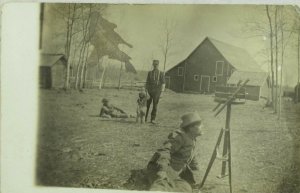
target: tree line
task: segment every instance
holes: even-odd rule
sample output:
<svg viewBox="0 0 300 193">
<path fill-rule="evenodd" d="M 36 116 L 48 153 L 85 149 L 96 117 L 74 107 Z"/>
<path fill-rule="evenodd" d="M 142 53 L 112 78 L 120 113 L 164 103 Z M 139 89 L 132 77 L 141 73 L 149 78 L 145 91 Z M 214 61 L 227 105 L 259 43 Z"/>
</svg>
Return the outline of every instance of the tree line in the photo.
<svg viewBox="0 0 300 193">
<path fill-rule="evenodd" d="M 74 75 L 75 79 L 72 86 L 75 89 L 82 89 L 85 85 L 88 75 L 88 68 L 96 67 L 102 71 L 100 79 L 99 88 L 101 88 L 107 62 L 104 57 L 120 61 L 121 67 L 122 68 L 124 64 L 126 70 L 132 72 L 136 72 L 134 67 L 130 61 L 131 57 L 119 48 L 119 45 L 124 45 L 132 49 L 132 45 L 125 41 L 115 30 L 118 26 L 102 17 L 107 9 L 107 4 L 95 4 L 87 3 L 83 4 L 79 3 L 66 3 L 64 4 L 46 4 L 48 6 L 48 11 L 55 15 L 56 23 L 62 24 L 63 28 L 59 30 L 59 36 L 62 36 L 61 41 L 63 42 L 64 52 L 67 62 L 67 66 L 65 78 L 65 88 L 67 89 L 71 88 L 71 67 L 75 73 Z"/>
<path fill-rule="evenodd" d="M 265 16 L 265 20 L 259 20 L 252 18 L 248 19 L 245 23 L 245 27 L 244 32 L 251 33 L 251 37 L 262 37 L 268 44 L 267 48 L 263 51 L 266 57 L 267 57 L 268 69 L 270 76 L 270 86 L 271 90 L 270 95 L 270 101 L 269 105 L 274 109 L 274 113 L 278 113 L 278 117 L 280 117 L 282 106 L 282 98 L 284 81 L 283 77 L 288 78 L 286 74 L 284 76 L 283 71 L 290 66 L 285 63 L 287 46 L 289 46 L 293 48 L 297 48 L 298 52 L 297 62 L 298 66 L 298 84 L 299 82 L 299 78 L 300 60 L 299 56 L 300 42 L 300 16 L 299 7 L 295 6 L 273 5 L 264 5 L 262 12 Z M 292 41 L 296 39 L 298 41 Z"/>
</svg>

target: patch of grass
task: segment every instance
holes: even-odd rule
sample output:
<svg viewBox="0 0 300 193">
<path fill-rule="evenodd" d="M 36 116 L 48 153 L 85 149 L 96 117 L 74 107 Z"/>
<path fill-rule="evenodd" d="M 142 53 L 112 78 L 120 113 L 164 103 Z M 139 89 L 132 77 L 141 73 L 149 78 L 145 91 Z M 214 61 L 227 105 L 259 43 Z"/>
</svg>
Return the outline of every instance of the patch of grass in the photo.
<svg viewBox="0 0 300 193">
<path fill-rule="evenodd" d="M 134 119 L 120 120 L 104 120 L 98 117 L 101 99 L 105 97 L 111 99 L 112 103 L 130 113 L 134 115 L 138 91 L 107 89 L 102 90 L 86 90 L 82 93 L 74 91 L 70 93 L 60 92 L 53 90 L 41 90 L 40 95 L 39 140 L 37 166 L 37 181 L 39 185 L 77 187 L 126 189 L 125 184 L 130 175 L 130 171 L 144 168 L 156 149 L 159 148 L 170 132 L 178 128 L 180 121 L 180 117 L 184 112 L 198 111 L 203 120 L 204 126 L 204 134 L 197 142 L 197 156 L 200 166 L 200 176 L 203 176 L 218 136 L 219 131 L 225 125 L 225 111 L 215 118 L 212 111 L 216 104 L 212 96 L 206 95 L 173 93 L 169 91 L 164 93 L 159 104 L 157 120 L 160 124 L 156 126 L 148 124 L 137 124 Z M 290 166 L 293 159 L 293 141 L 286 126 L 277 120 L 276 115 L 272 114 L 271 109 L 264 109 L 260 102 L 248 101 L 243 105 L 233 105 L 231 124 L 233 188 L 235 192 L 264 193 L 276 192 L 282 180 L 285 169 Z M 221 162 L 215 161 L 204 188 L 205 192 L 220 193 L 229 191 L 228 178 L 221 179 L 215 178 L 221 172 Z"/>
</svg>

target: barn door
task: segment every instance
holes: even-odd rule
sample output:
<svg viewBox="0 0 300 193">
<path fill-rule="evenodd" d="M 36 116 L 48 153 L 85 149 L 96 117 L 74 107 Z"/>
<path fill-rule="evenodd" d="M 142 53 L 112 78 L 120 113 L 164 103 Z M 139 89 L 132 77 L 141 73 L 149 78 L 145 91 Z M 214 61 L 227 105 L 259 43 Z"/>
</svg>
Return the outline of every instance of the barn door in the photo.
<svg viewBox="0 0 300 193">
<path fill-rule="evenodd" d="M 209 93 L 210 80 L 210 76 L 202 75 L 201 74 L 200 89 L 201 93 Z"/>
</svg>

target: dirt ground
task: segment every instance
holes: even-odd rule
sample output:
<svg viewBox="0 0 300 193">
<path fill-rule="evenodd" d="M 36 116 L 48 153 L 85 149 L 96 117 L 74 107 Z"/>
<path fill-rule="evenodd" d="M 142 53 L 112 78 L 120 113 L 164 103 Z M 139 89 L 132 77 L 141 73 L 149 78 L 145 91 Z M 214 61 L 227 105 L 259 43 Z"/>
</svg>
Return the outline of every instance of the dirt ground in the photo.
<svg viewBox="0 0 300 193">
<path fill-rule="evenodd" d="M 131 170 L 144 168 L 154 152 L 162 143 L 170 132 L 179 127 L 181 114 L 197 110 L 204 120 L 204 135 L 199 138 L 197 144 L 198 152 L 197 156 L 199 163 L 201 180 L 206 169 L 220 130 L 225 124 L 225 112 L 214 118 L 212 110 L 216 105 L 212 96 L 195 94 L 180 94 L 169 91 L 164 93 L 159 104 L 158 119 L 159 125 L 154 126 L 149 124 L 136 124 L 135 119 L 119 120 L 104 120 L 98 117 L 101 99 L 105 97 L 110 98 L 113 104 L 130 113 L 134 113 L 136 107 L 137 91 L 108 89 L 102 90 L 86 90 L 82 93 L 75 91 L 68 93 L 56 90 L 40 90 L 40 111 L 38 156 L 37 163 L 37 183 L 41 185 L 50 186 L 128 189 L 125 185 Z M 232 110 L 231 128 L 232 154 L 232 180 L 234 192 L 264 193 L 294 193 L 299 192 L 299 177 L 297 173 L 299 169 L 299 137 L 299 120 L 300 108 L 285 100 L 285 116 L 280 122 L 270 109 L 264 108 L 261 102 L 248 101 L 243 105 L 233 105 Z M 206 193 L 221 193 L 229 192 L 228 178 L 218 179 L 221 169 L 221 162 L 216 160 L 202 191 Z M 286 125 L 287 116 L 289 121 Z"/>
</svg>

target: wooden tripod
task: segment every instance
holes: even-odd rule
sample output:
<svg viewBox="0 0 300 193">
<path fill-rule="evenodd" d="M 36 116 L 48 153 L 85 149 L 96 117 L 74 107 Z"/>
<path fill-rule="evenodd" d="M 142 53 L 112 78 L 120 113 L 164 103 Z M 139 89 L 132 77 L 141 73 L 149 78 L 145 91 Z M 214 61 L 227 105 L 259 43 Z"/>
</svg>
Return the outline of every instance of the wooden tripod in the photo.
<svg viewBox="0 0 300 193">
<path fill-rule="evenodd" d="M 239 95 L 239 98 L 242 98 L 240 93 L 249 80 L 246 80 L 242 85 L 240 80 L 239 84 L 238 82 L 238 87 L 228 98 L 225 102 L 222 107 L 220 107 L 222 103 L 223 102 L 219 102 L 219 104 L 212 110 L 215 111 L 219 108 L 220 109 L 216 112 L 215 117 L 226 107 L 226 118 L 225 129 L 221 129 L 215 146 L 210 160 L 204 176 L 199 188 L 203 187 L 208 175 L 215 160 L 216 159 L 218 159 L 222 161 L 222 166 L 221 173 L 218 177 L 218 178 L 222 178 L 227 176 L 228 175 L 229 177 L 229 181 L 230 193 L 232 193 L 232 175 L 231 168 L 232 170 L 231 161 L 231 151 L 230 130 L 230 126 L 231 110 L 231 106 L 238 95 Z M 223 136 L 224 136 L 223 145 L 223 150 L 222 157 L 219 153 L 219 146 L 221 142 Z M 226 173 L 226 169 L 228 163 L 228 173 L 227 175 Z M 245 97 L 245 93 L 244 96 L 242 97 Z"/>
</svg>

